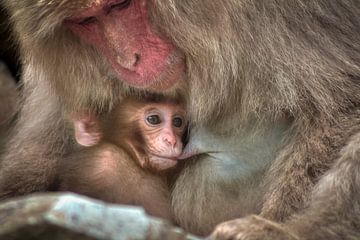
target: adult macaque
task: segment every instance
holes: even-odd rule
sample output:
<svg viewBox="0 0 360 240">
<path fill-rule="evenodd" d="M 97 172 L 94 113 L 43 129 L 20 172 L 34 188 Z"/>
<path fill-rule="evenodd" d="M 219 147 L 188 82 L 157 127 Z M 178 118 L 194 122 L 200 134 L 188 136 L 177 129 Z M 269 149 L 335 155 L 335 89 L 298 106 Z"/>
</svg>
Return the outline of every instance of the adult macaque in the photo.
<svg viewBox="0 0 360 240">
<path fill-rule="evenodd" d="M 207 235 L 219 222 L 233 218 L 241 218 L 218 226 L 212 236 L 218 239 L 360 239 L 360 189 L 359 138 L 360 68 L 359 21 L 360 9 L 359 0 L 325 1 L 226 0 L 220 1 L 188 0 L 60 0 L 56 1 L 32 0 L 1 0 L 11 14 L 21 48 L 25 99 L 17 126 L 1 162 L 0 189 L 2 198 L 38 191 L 55 189 L 56 163 L 73 148 L 63 117 L 67 113 L 88 109 L 101 113 L 109 111 L 121 98 L 137 91 L 161 92 L 165 95 L 182 94 L 186 101 L 192 128 L 193 141 L 202 143 L 206 152 L 188 161 L 177 180 L 171 193 L 172 205 L 177 222 L 190 231 Z M 223 149 L 240 155 L 236 158 L 217 159 Z M 243 218 L 247 213 L 257 215 Z M 269 141 L 262 141 L 265 135 Z"/>
<path fill-rule="evenodd" d="M 186 115 L 183 107 L 175 102 L 155 101 L 150 102 L 133 98 L 129 98 L 123 101 L 109 114 L 100 118 L 88 112 L 77 113 L 72 115 L 76 141 L 87 149 L 81 148 L 77 153 L 73 153 L 63 161 L 59 161 L 59 174 L 60 190 L 72 191 L 101 199 L 109 202 L 127 204 L 142 205 L 150 214 L 171 220 L 170 193 L 166 177 L 164 171 L 173 167 L 177 164 L 177 160 L 183 151 L 182 137 L 186 128 Z"/>
</svg>

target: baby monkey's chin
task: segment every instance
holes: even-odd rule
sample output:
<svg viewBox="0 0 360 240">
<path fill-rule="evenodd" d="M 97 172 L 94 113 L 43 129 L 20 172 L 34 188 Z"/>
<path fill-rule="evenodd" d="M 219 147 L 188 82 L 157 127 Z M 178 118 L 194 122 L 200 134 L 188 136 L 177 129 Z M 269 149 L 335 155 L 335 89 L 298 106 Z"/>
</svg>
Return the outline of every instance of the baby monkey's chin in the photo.
<svg viewBox="0 0 360 240">
<path fill-rule="evenodd" d="M 151 155 L 149 158 L 150 165 L 154 168 L 160 171 L 169 169 L 170 168 L 174 167 L 177 163 L 177 157 L 173 157 L 169 158 L 170 157 L 164 157 L 155 155 Z"/>
</svg>

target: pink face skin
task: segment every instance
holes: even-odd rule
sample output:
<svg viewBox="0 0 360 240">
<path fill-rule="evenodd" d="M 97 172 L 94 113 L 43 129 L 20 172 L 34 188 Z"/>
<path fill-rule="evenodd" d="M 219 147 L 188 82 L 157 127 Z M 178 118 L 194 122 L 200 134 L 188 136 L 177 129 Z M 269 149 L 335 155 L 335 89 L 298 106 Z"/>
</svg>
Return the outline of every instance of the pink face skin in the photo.
<svg viewBox="0 0 360 240">
<path fill-rule="evenodd" d="M 183 148 L 182 137 L 185 131 L 187 122 L 185 118 L 185 113 L 183 109 L 176 105 L 156 103 L 152 104 L 149 104 L 146 108 L 142 110 L 144 112 L 143 116 L 144 116 L 142 124 L 143 134 L 144 139 L 147 144 L 147 152 L 150 165 L 154 168 L 160 170 L 164 170 L 176 165 L 179 157 L 182 153 Z"/>
<path fill-rule="evenodd" d="M 96 48 L 103 54 L 114 71 L 118 75 L 119 79 L 130 85 L 141 88 L 146 88 L 160 90 L 165 90 L 171 88 L 179 80 L 178 76 L 184 71 L 184 64 L 182 59 L 178 56 L 171 43 L 153 33 L 148 21 L 146 4 L 147 0 L 96 0 L 91 7 L 80 12 L 66 20 L 66 24 L 76 35 Z"/>
</svg>

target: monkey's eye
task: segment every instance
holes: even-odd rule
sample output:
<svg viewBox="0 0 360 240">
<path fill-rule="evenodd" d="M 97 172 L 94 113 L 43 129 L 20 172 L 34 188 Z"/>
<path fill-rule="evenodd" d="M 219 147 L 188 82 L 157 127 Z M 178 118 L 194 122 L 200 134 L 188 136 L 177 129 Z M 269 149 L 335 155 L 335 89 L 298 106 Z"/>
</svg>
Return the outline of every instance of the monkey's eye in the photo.
<svg viewBox="0 0 360 240">
<path fill-rule="evenodd" d="M 146 117 L 146 121 L 151 125 L 157 125 L 161 123 L 161 120 L 159 115 L 156 115 L 154 114 Z"/>
<path fill-rule="evenodd" d="M 126 8 L 130 5 L 131 1 L 132 0 L 121 0 L 123 1 L 119 1 L 119 2 L 112 5 L 110 7 L 111 10 L 115 9 L 117 10 L 121 10 Z"/>
<path fill-rule="evenodd" d="M 77 23 L 80 25 L 84 25 L 82 26 L 89 25 L 96 22 L 97 21 L 96 17 L 92 16 L 91 17 L 87 17 Z"/>
<path fill-rule="evenodd" d="M 174 119 L 173 117 L 172 124 L 174 127 L 178 127 L 178 128 L 182 126 L 183 122 L 182 118 L 178 117 L 175 117 Z"/>
</svg>

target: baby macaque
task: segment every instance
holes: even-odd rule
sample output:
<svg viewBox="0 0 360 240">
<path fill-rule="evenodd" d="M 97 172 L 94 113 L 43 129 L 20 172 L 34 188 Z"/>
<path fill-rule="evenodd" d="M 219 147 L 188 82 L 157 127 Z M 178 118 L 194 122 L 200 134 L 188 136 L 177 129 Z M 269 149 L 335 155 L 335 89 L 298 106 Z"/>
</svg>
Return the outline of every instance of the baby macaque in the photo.
<svg viewBox="0 0 360 240">
<path fill-rule="evenodd" d="M 177 164 L 178 158 L 181 154 L 183 149 L 182 137 L 185 131 L 187 122 L 184 108 L 176 102 L 168 101 L 151 101 L 128 98 L 121 102 L 112 112 L 105 116 L 99 116 L 86 112 L 73 114 L 72 119 L 74 124 L 75 136 L 77 143 L 84 147 L 60 163 L 59 167 L 60 189 L 74 192 L 97 198 L 108 202 L 143 206 L 149 214 L 171 220 L 170 197 L 165 170 L 172 168 Z"/>
</svg>

